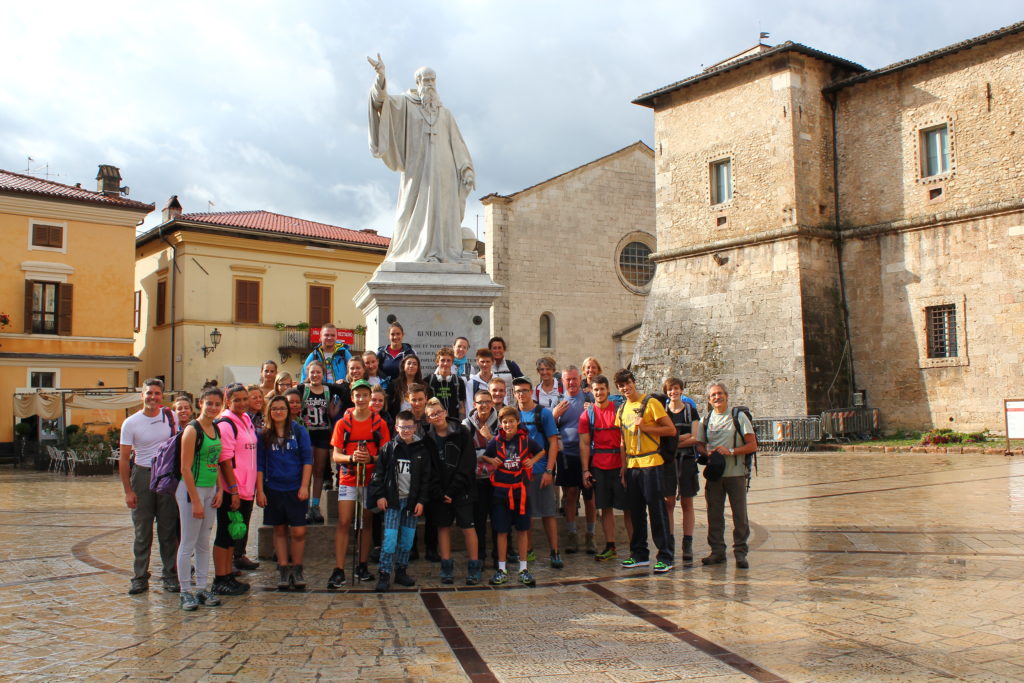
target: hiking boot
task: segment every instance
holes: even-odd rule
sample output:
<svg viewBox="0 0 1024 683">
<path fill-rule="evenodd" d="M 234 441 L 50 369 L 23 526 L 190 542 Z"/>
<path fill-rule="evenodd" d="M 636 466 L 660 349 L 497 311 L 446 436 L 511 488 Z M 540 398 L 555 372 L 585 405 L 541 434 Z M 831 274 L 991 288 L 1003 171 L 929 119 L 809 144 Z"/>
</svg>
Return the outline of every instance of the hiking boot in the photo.
<svg viewBox="0 0 1024 683">
<path fill-rule="evenodd" d="M 556 551 L 552 551 L 549 557 L 549 560 L 551 568 L 556 569 L 561 569 L 565 566 L 560 554 Z"/>
<path fill-rule="evenodd" d="M 149 591 L 149 582 L 148 578 L 133 578 L 130 583 L 130 587 L 128 593 L 130 595 L 134 595 Z"/>
<path fill-rule="evenodd" d="M 425 559 L 430 562 L 441 562 L 441 557 L 436 548 L 427 548 L 425 555 Z"/>
<path fill-rule="evenodd" d="M 378 576 L 378 580 L 375 589 L 376 592 L 380 593 L 389 592 L 391 585 L 391 577 L 389 573 L 381 571 Z"/>
<path fill-rule="evenodd" d="M 233 576 L 229 580 L 230 584 L 238 589 L 243 593 L 249 591 L 251 587 L 249 583 L 239 581 L 238 579 Z"/>
<path fill-rule="evenodd" d="M 164 591 L 170 593 L 176 593 L 180 592 L 180 582 L 176 576 L 171 576 L 162 578 L 162 586 Z"/>
<path fill-rule="evenodd" d="M 740 569 L 749 569 L 749 563 L 746 554 L 737 553 L 735 556 L 736 563 L 736 567 Z"/>
<path fill-rule="evenodd" d="M 303 569 L 303 565 L 291 565 L 290 582 L 292 588 L 297 591 L 305 591 L 307 585 L 304 576 Z"/>
<path fill-rule="evenodd" d="M 406 587 L 411 587 L 415 585 L 415 580 L 407 574 L 407 567 L 399 565 L 400 566 L 396 566 L 396 571 L 394 579 L 394 583 Z"/>
<path fill-rule="evenodd" d="M 519 583 L 525 586 L 532 587 L 536 585 L 536 582 L 534 578 L 528 570 L 519 570 Z"/>
<path fill-rule="evenodd" d="M 625 560 L 621 562 L 621 567 L 626 569 L 641 568 L 650 566 L 649 560 L 637 560 L 631 556 Z"/>
<path fill-rule="evenodd" d="M 327 583 L 327 589 L 334 590 L 346 585 L 346 578 L 344 569 L 335 567 Z"/>
<path fill-rule="evenodd" d="M 588 531 L 585 535 L 585 550 L 587 554 L 594 555 L 597 553 L 595 544 L 594 533 Z"/>
<path fill-rule="evenodd" d="M 324 518 L 318 506 L 312 506 L 307 510 L 306 520 L 308 525 L 320 525 L 324 524 Z"/>
<path fill-rule="evenodd" d="M 606 547 L 602 552 L 595 555 L 595 560 L 601 562 L 607 561 L 611 561 L 617 559 L 617 549 L 613 547 Z"/>
<path fill-rule="evenodd" d="M 567 535 L 567 539 L 565 547 L 566 554 L 574 554 L 578 552 L 579 548 L 579 536 L 578 532 L 569 532 Z"/>
<path fill-rule="evenodd" d="M 205 589 L 196 591 L 195 595 L 200 604 L 210 607 L 216 607 L 221 605 L 221 600 L 217 595 L 210 591 Z"/>
<path fill-rule="evenodd" d="M 287 565 L 282 565 L 278 564 L 279 579 L 277 585 L 277 589 L 280 591 L 284 591 L 289 589 L 291 584 L 291 567 Z"/>
<path fill-rule="evenodd" d="M 212 592 L 218 595 L 235 596 L 244 594 L 248 590 L 248 586 L 232 579 L 222 580 L 215 580 L 212 587 Z"/>
<path fill-rule="evenodd" d="M 259 568 L 260 564 L 261 563 L 253 561 L 244 555 L 234 559 L 234 567 L 237 569 L 247 571 L 251 571 Z"/>
<path fill-rule="evenodd" d="M 666 573 L 670 571 L 674 568 L 674 565 L 670 563 L 666 563 L 661 561 L 657 561 L 653 567 L 653 573 L 658 574 Z"/>
<path fill-rule="evenodd" d="M 692 562 L 694 558 L 693 551 L 693 542 L 692 538 L 685 538 L 685 536 L 683 540 L 682 553 L 682 557 L 685 562 Z"/>
<path fill-rule="evenodd" d="M 184 611 L 196 611 L 199 606 L 199 601 L 195 595 L 189 591 L 185 591 L 180 593 L 180 609 Z"/>
<path fill-rule="evenodd" d="M 508 580 L 508 573 L 502 569 L 498 569 L 494 575 L 489 581 L 489 585 L 504 585 Z"/>
<path fill-rule="evenodd" d="M 366 582 L 373 581 L 375 577 L 368 569 L 367 563 L 359 563 L 355 572 L 355 578 L 360 582 Z"/>
<path fill-rule="evenodd" d="M 711 565 L 721 564 L 726 562 L 726 556 L 713 553 L 701 559 L 702 564 L 706 566 Z"/>
<path fill-rule="evenodd" d="M 454 564 L 453 560 L 449 559 L 442 559 L 440 562 L 440 578 L 442 584 L 454 584 L 454 578 L 453 574 Z"/>
<path fill-rule="evenodd" d="M 482 560 L 468 560 L 466 585 L 472 586 L 477 585 L 480 583 L 483 564 Z"/>
</svg>

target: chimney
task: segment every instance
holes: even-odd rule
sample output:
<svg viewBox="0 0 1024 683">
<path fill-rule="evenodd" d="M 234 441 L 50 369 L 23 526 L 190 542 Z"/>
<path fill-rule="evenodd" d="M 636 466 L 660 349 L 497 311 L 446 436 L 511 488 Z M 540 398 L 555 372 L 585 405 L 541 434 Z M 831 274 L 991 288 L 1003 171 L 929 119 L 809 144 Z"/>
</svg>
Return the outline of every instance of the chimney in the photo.
<svg viewBox="0 0 1024 683">
<path fill-rule="evenodd" d="M 121 176 L 118 168 L 114 166 L 105 164 L 99 166 L 97 177 L 97 191 L 107 196 L 120 196 L 121 192 Z"/>
<path fill-rule="evenodd" d="M 183 211 L 182 206 L 179 201 L 177 195 L 172 195 L 162 209 L 162 222 L 167 223 L 179 217 Z"/>
</svg>

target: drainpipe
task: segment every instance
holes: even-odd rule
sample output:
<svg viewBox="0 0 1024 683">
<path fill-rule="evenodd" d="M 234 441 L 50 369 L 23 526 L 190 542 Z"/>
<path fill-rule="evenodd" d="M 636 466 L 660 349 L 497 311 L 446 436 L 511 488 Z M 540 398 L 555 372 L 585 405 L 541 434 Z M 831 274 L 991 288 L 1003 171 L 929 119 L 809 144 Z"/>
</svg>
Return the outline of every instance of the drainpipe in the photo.
<svg viewBox="0 0 1024 683">
<path fill-rule="evenodd" d="M 170 281 L 171 297 L 170 316 L 171 320 L 170 333 L 171 337 L 170 350 L 170 379 L 169 386 L 172 391 L 175 389 L 175 315 L 176 293 L 176 246 L 168 241 L 162 232 L 163 224 L 158 227 L 158 234 L 161 240 L 167 244 L 172 250 L 171 277 Z"/>
<path fill-rule="evenodd" d="M 834 225 L 840 293 L 844 321 L 845 341 L 845 350 L 848 357 L 850 386 L 848 391 L 847 404 L 852 406 L 852 393 L 856 388 L 850 327 L 850 318 L 843 263 L 843 239 L 840 216 L 839 166 L 838 145 L 838 105 L 836 92 L 832 92 L 827 95 L 831 110 L 832 132 L 832 169 L 834 193 Z"/>
</svg>

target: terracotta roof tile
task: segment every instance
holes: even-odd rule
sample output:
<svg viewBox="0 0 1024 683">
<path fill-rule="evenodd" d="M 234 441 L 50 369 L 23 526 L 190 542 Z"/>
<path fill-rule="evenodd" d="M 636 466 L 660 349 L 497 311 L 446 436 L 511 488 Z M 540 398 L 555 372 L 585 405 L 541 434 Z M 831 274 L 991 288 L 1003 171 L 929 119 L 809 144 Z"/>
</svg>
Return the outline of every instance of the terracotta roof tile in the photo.
<svg viewBox="0 0 1024 683">
<path fill-rule="evenodd" d="M 262 210 L 248 211 L 181 214 L 175 222 L 181 222 L 238 228 L 275 233 L 349 242 L 382 247 L 387 247 L 390 242 L 389 238 L 378 235 L 373 231 L 354 230 L 279 214 Z"/>
<path fill-rule="evenodd" d="M 97 192 L 78 187 L 8 171 L 0 169 L 0 192 L 32 195 L 57 199 L 83 202 L 104 205 L 114 208 L 122 208 L 151 211 L 155 208 L 155 204 L 148 204 L 118 196 L 110 196 Z"/>
</svg>

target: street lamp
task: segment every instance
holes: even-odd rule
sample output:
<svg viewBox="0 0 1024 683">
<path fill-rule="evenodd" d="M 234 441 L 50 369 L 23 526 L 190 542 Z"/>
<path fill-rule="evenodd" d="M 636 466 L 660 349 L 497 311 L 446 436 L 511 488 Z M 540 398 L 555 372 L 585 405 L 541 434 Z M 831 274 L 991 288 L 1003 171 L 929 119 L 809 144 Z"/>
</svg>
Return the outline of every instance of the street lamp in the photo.
<svg viewBox="0 0 1024 683">
<path fill-rule="evenodd" d="M 204 358 L 214 351 L 221 341 L 222 337 L 222 333 L 215 327 L 213 331 L 210 334 L 210 338 L 211 346 L 202 346 L 201 349 L 204 355 Z"/>
</svg>

